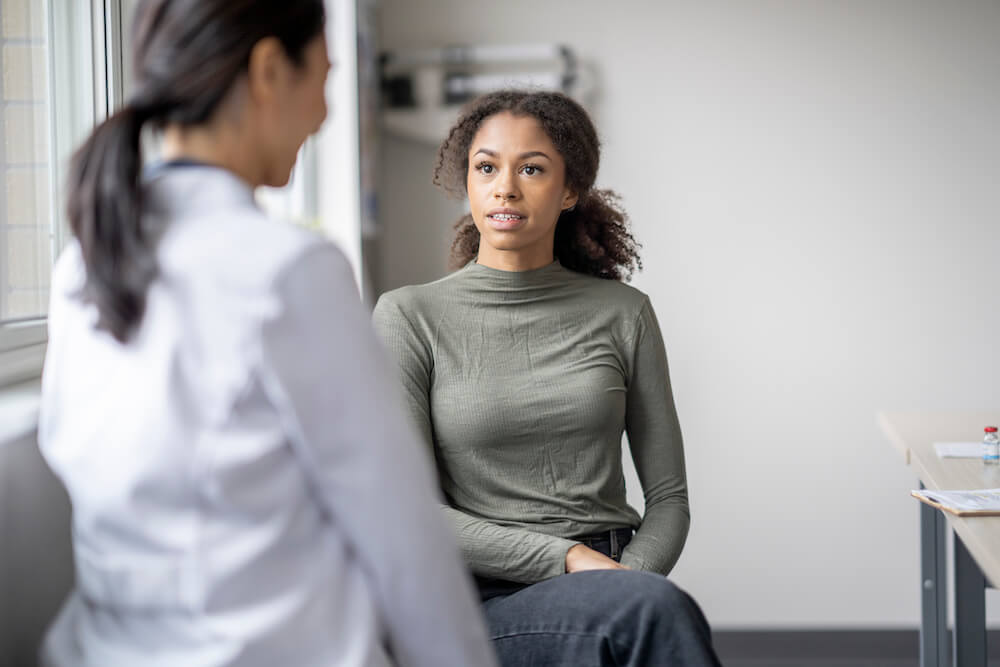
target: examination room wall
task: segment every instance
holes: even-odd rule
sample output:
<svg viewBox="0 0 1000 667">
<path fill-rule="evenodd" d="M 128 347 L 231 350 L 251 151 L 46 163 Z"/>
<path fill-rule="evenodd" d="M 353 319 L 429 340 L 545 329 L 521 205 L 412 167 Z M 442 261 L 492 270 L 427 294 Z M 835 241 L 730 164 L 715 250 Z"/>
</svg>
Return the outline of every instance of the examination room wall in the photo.
<svg viewBox="0 0 1000 667">
<path fill-rule="evenodd" d="M 908 493 L 918 482 L 875 426 L 882 409 L 1000 409 L 998 382 L 1000 187 L 1000 3 L 961 1 L 676 2 L 384 0 L 379 5 L 379 38 L 384 49 L 475 43 L 565 42 L 596 71 L 598 89 L 590 105 L 605 145 L 599 185 L 620 191 L 643 247 L 644 268 L 632 283 L 649 294 L 663 326 L 686 447 L 693 522 L 690 537 L 673 577 L 696 596 L 717 629 L 915 627 L 919 618 L 917 506 Z M 376 286 L 383 289 L 443 275 L 450 227 L 462 205 L 444 200 L 429 184 L 435 148 L 383 133 L 380 139 L 379 231 L 374 261 Z M 630 499 L 642 506 L 633 472 Z"/>
</svg>

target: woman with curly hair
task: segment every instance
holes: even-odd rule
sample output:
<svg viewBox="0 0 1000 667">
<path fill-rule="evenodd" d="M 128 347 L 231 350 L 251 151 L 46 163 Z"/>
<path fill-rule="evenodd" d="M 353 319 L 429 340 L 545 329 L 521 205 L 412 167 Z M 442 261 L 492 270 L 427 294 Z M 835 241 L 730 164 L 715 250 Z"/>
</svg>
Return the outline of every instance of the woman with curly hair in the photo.
<svg viewBox="0 0 1000 667">
<path fill-rule="evenodd" d="M 717 665 L 708 626 L 695 601 L 665 578 L 680 555 L 688 531 L 689 514 L 682 440 L 673 401 L 663 341 L 648 296 L 622 282 L 641 264 L 626 216 L 613 192 L 594 188 L 601 146 L 589 116 L 576 102 L 558 93 L 499 91 L 472 101 L 440 148 L 433 181 L 451 194 L 468 197 L 471 213 L 459 220 L 451 257 L 458 270 L 439 281 L 384 293 L 375 308 L 375 326 L 398 362 L 409 411 L 435 458 L 448 515 L 479 588 L 495 647 L 504 665 Z M 625 432 L 646 498 L 642 517 L 626 501 L 621 442 Z"/>
</svg>

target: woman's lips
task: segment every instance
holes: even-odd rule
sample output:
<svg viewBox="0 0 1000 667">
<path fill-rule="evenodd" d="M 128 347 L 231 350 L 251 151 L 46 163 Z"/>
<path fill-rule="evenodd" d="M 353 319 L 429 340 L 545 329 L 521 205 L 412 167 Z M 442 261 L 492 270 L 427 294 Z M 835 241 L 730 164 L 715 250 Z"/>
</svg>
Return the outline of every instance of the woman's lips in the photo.
<svg viewBox="0 0 1000 667">
<path fill-rule="evenodd" d="M 494 229 L 500 231 L 510 231 L 516 229 L 526 223 L 527 217 L 518 214 L 498 213 L 494 214 L 487 214 L 486 219 L 487 223 Z"/>
</svg>

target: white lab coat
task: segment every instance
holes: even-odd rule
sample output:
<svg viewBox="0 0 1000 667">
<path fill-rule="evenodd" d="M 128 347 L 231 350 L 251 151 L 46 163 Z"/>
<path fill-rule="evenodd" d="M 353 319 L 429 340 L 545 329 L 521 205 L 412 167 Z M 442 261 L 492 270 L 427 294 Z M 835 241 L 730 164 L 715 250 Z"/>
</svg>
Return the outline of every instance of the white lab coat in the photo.
<svg viewBox="0 0 1000 667">
<path fill-rule="evenodd" d="M 493 664 L 477 604 L 452 539 L 435 504 L 431 467 L 397 404 L 397 388 L 384 366 L 346 261 L 334 247 L 313 234 L 267 219 L 255 204 L 250 188 L 224 169 L 190 165 L 164 168 L 145 184 L 146 221 L 165 230 L 156 250 L 160 274 L 151 287 L 142 325 L 126 346 L 94 328 L 96 310 L 75 297 L 85 277 L 78 245 L 69 245 L 54 271 L 40 426 L 42 454 L 64 483 L 72 500 L 76 587 L 48 635 L 42 655 L 49 664 L 114 666 L 339 665 L 381 667 L 389 664 L 468 667 Z"/>
</svg>

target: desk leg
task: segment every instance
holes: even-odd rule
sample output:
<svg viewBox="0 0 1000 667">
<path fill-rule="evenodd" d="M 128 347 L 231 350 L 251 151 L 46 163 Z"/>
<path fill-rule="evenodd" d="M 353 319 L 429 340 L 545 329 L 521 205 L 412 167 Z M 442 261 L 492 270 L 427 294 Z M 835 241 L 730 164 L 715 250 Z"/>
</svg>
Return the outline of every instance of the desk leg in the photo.
<svg viewBox="0 0 1000 667">
<path fill-rule="evenodd" d="M 985 578 L 982 572 L 969 553 L 957 533 L 953 538 L 954 547 L 955 611 L 955 622 L 953 646 L 954 664 L 963 667 L 987 667 L 987 653 L 985 619 Z"/>
<path fill-rule="evenodd" d="M 945 542 L 946 522 L 941 512 L 925 503 L 918 503 L 920 510 L 921 574 L 921 593 L 920 667 L 945 667 L 949 664 L 947 624 L 947 588 Z"/>
</svg>

